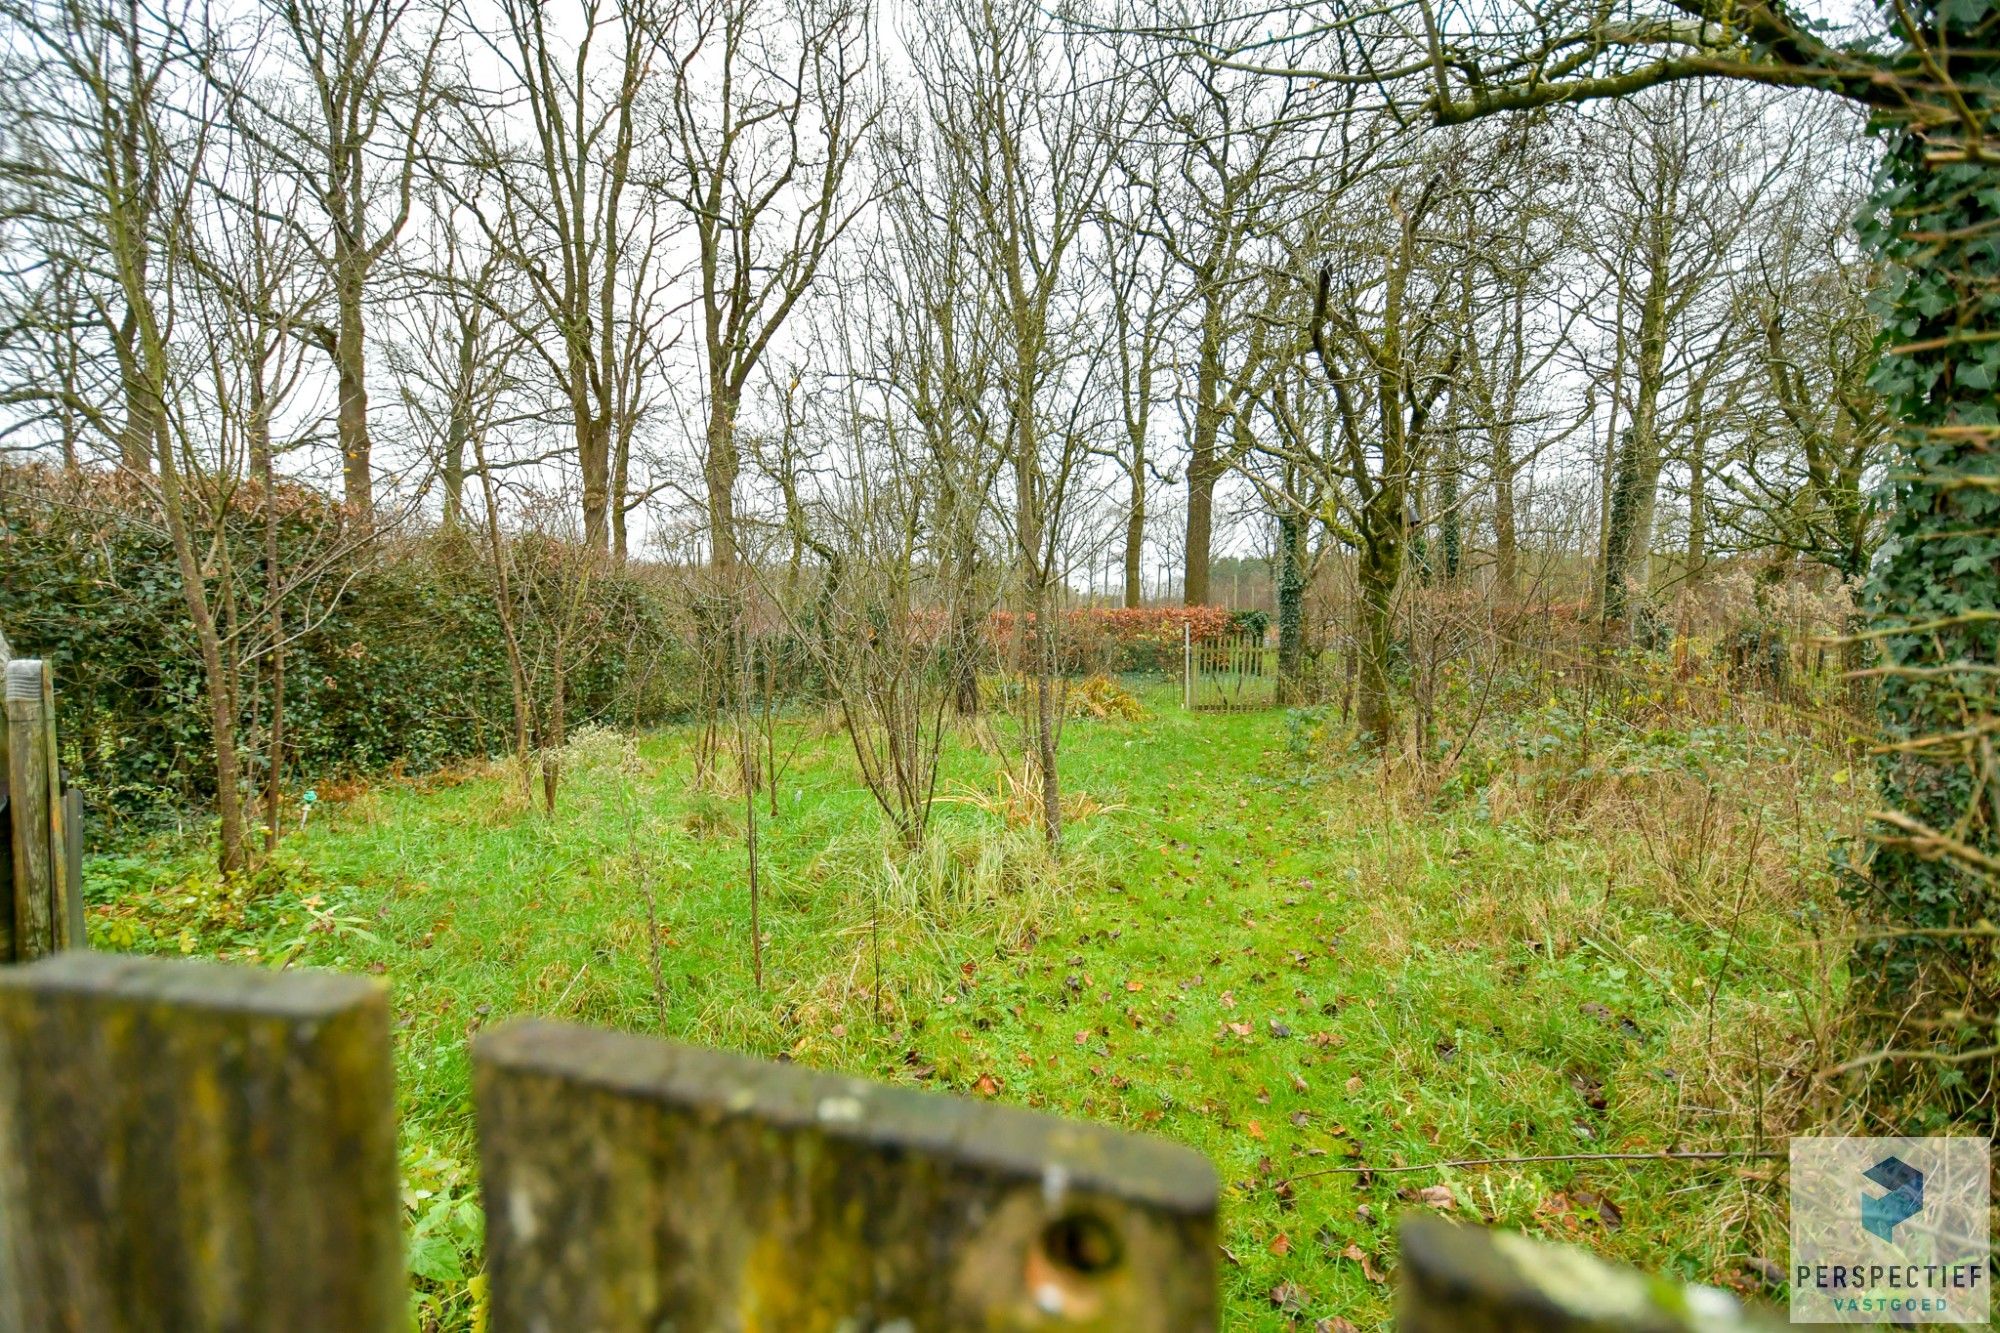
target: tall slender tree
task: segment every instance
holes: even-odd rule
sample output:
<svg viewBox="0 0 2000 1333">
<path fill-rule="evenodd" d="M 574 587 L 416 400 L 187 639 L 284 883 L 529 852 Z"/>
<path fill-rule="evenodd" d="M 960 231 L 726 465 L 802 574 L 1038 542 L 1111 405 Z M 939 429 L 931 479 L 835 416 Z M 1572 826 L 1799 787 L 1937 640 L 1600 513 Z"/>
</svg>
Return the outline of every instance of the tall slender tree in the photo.
<svg viewBox="0 0 2000 1333">
<path fill-rule="evenodd" d="M 863 205 L 848 177 L 875 111 L 865 84 L 871 11 L 865 0 L 694 0 L 671 10 L 653 30 L 654 56 L 668 76 L 661 131 L 669 156 L 667 192 L 694 231 L 697 251 L 696 306 L 705 397 L 702 456 L 711 563 L 725 570 L 737 561 L 736 486 L 741 469 L 738 424 L 749 379 Z"/>
<path fill-rule="evenodd" d="M 372 521 L 375 502 L 373 441 L 370 430 L 367 343 L 371 277 L 410 219 L 427 127 L 439 100 L 438 61 L 450 10 L 418 9 L 411 0 L 267 0 L 259 23 L 244 38 L 249 49 L 230 65 L 214 67 L 235 129 L 256 140 L 316 206 L 318 217 L 303 229 L 326 276 L 333 313 L 303 327 L 330 360 L 337 391 L 337 436 L 346 502 L 361 521 Z"/>
</svg>

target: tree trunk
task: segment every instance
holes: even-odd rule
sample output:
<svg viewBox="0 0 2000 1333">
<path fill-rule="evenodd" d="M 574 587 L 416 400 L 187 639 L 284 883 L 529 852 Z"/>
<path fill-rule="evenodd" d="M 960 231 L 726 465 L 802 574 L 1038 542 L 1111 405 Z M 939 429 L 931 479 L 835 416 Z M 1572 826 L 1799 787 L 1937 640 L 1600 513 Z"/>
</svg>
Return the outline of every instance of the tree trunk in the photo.
<svg viewBox="0 0 2000 1333">
<path fill-rule="evenodd" d="M 499 525 L 497 497 L 482 445 L 475 435 L 472 445 L 484 503 L 489 554 L 494 568 L 496 611 L 501 623 L 505 653 L 508 664 L 514 734 L 514 753 L 524 801 L 531 799 L 529 763 L 532 724 L 528 680 L 515 621 L 506 550 Z"/>
<path fill-rule="evenodd" d="M 1211 442 L 1209 455 L 1204 459 L 1198 452 L 1188 469 L 1188 508 L 1185 532 L 1183 603 L 1188 606 L 1205 606 L 1211 601 L 1210 572 L 1210 551 L 1212 540 L 1214 487 L 1221 470 L 1214 465 Z"/>
<path fill-rule="evenodd" d="M 1394 648 L 1393 616 L 1395 591 L 1401 573 L 1402 553 L 1399 540 L 1366 541 L 1357 563 L 1359 594 L 1356 604 L 1360 623 L 1357 628 L 1358 668 L 1356 713 L 1358 730 L 1366 746 L 1378 752 L 1385 751 L 1391 743 L 1396 720 L 1389 671 Z"/>
<path fill-rule="evenodd" d="M 1964 139 L 1962 112 L 1933 105 L 1928 128 L 1889 128 L 1887 159 L 1877 178 L 1876 207 L 1860 219 L 1864 242 L 1898 270 L 1883 297 L 1886 350 L 1872 377 L 1901 426 L 1886 475 L 1892 498 L 1886 531 L 1863 597 L 1879 671 L 1877 710 L 1887 744 L 1878 747 L 1877 778 L 1888 807 L 1970 852 L 1939 855 L 1940 845 L 1908 828 L 1874 830 L 1880 841 L 1867 862 L 1846 867 L 1843 889 L 1866 923 L 1888 929 L 1863 933 L 1852 964 L 1853 985 L 1877 1012 L 1892 1015 L 1869 1042 L 1939 1056 L 1967 1074 L 1955 1089 L 1924 1075 L 1923 1092 L 1966 1113 L 1990 1115 L 1999 1068 L 1981 1046 L 1991 1039 L 1982 1019 L 2000 1003 L 2000 950 L 1975 927 L 2000 914 L 2000 895 L 1975 861 L 2000 856 L 2000 816 L 1991 799 L 1998 773 L 1991 746 L 1965 729 L 2000 714 L 2000 683 L 1990 671 L 2000 656 L 2000 624 L 1990 613 L 2000 581 L 2000 536 L 1994 498 L 2000 491 L 2000 450 L 1993 446 L 1992 340 L 2000 328 L 1990 296 L 1996 267 L 1990 240 L 2000 216 L 2000 168 Z M 1915 9 L 1928 43 L 1981 126 L 1994 114 L 2000 20 L 1990 6 L 1956 7 L 1931 2 Z M 1910 1071 L 1932 1067 L 1914 1058 L 1882 1067 L 1891 1088 L 1913 1086 Z"/>
<path fill-rule="evenodd" d="M 1303 702 L 1303 606 L 1305 585 L 1304 554 L 1305 520 L 1288 506 L 1278 517 L 1278 567 L 1276 592 L 1278 628 L 1278 703 L 1289 706 Z"/>
<path fill-rule="evenodd" d="M 1707 559 L 1707 504 L 1706 487 L 1707 467 L 1705 453 L 1706 431 L 1698 420 L 1694 425 L 1687 459 L 1690 472 L 1688 497 L 1689 511 L 1686 557 L 1687 565 L 1686 582 L 1690 587 L 1702 579 Z"/>
<path fill-rule="evenodd" d="M 455 420 L 451 423 L 441 475 L 444 494 L 441 527 L 447 531 L 456 531 L 463 522 L 464 461 L 466 438 L 461 421 Z"/>
<path fill-rule="evenodd" d="M 1054 660 L 1056 647 L 1053 620 L 1045 588 L 1038 588 L 1036 599 L 1043 609 L 1036 616 L 1035 677 L 1037 722 L 1036 739 L 1043 823 L 1047 843 L 1052 850 L 1060 848 L 1062 834 L 1062 821 L 1056 739 Z"/>
<path fill-rule="evenodd" d="M 267 852 L 275 850 L 282 836 L 282 787 L 285 738 L 285 652 L 278 510 L 273 453 L 270 436 L 270 408 L 265 391 L 262 366 L 257 366 L 252 374 L 249 425 L 252 459 L 261 486 L 265 521 L 264 530 L 265 598 L 270 637 L 270 720 L 267 743 L 264 807 Z"/>
<path fill-rule="evenodd" d="M 719 571 L 734 567 L 738 555 L 734 524 L 734 489 L 740 469 L 740 459 L 734 433 L 736 404 L 726 386 L 712 383 L 710 412 L 706 430 L 703 475 L 706 489 L 711 545 L 711 565 Z"/>
<path fill-rule="evenodd" d="M 553 815 L 555 807 L 560 774 L 561 750 L 566 740 L 566 688 L 565 633 L 560 631 L 553 636 L 551 660 L 552 687 L 548 725 L 542 739 L 541 770 L 545 814 Z"/>
<path fill-rule="evenodd" d="M 611 469 L 610 502 L 611 551 L 616 563 L 623 566 L 628 556 L 627 520 L 631 442 L 630 432 L 622 422 L 614 435 L 615 443 Z"/>
<path fill-rule="evenodd" d="M 1054 673 L 1057 644 L 1041 503 L 1042 487 L 1038 435 L 1033 403 L 1034 334 L 1016 325 L 1014 460 L 1017 540 L 1034 680 L 1033 742 L 1044 833 L 1050 849 L 1059 849 L 1062 832 L 1054 691 Z"/>
<path fill-rule="evenodd" d="M 1437 502 L 1442 581 L 1448 586 L 1457 583 L 1462 563 L 1462 531 L 1460 513 L 1460 496 L 1455 449 L 1448 447 L 1438 484 Z"/>
<path fill-rule="evenodd" d="M 1140 607 L 1143 601 L 1142 561 L 1146 503 L 1146 457 L 1143 429 L 1131 431 L 1132 452 L 1129 469 L 1129 497 L 1123 557 L 1123 605 L 1130 610 Z"/>
<path fill-rule="evenodd" d="M 977 537 L 975 528 L 961 515 L 956 518 L 960 528 L 955 576 L 958 582 L 952 643 L 949 648 L 954 682 L 954 709 L 959 716 L 969 718 L 980 714 L 979 671 L 984 642 L 981 617 L 976 614 L 971 590 L 977 569 Z"/>
<path fill-rule="evenodd" d="M 1605 620 L 1625 618 L 1630 613 L 1629 595 L 1647 596 L 1650 585 L 1650 555 L 1662 458 L 1657 409 L 1664 384 L 1670 256 L 1662 235 L 1649 250 L 1648 285 L 1642 302 L 1631 422 L 1620 445 L 1611 500 L 1603 573 L 1603 603 Z"/>
<path fill-rule="evenodd" d="M 1604 452 L 1599 469 L 1598 511 L 1598 548 L 1595 567 L 1599 615 L 1609 615 L 1601 602 L 1606 572 L 1612 560 L 1612 512 L 1615 496 L 1618 457 L 1622 436 L 1619 425 L 1620 408 L 1623 404 L 1623 379 L 1627 357 L 1628 334 L 1625 316 L 1628 291 L 1621 266 L 1618 281 L 1618 299 L 1615 307 L 1616 323 L 1613 339 L 1613 358 L 1610 373 L 1611 388 L 1607 414 Z"/>
<path fill-rule="evenodd" d="M 1380 388 L 1386 407 L 1382 418 L 1392 447 L 1386 453 L 1382 479 L 1363 509 L 1357 565 L 1357 646 L 1359 653 L 1357 692 L 1357 728 L 1366 746 L 1380 753 L 1392 744 L 1396 719 L 1390 672 L 1395 643 L 1394 622 L 1395 600 L 1405 561 L 1405 548 L 1409 533 L 1407 478 L 1402 464 L 1406 444 L 1401 431 L 1401 404 L 1392 375 L 1383 374 Z"/>
<path fill-rule="evenodd" d="M 1212 298 L 1204 326 L 1197 372 L 1195 413 L 1190 460 L 1187 471 L 1188 501 L 1185 534 L 1183 604 L 1190 606 L 1208 605 L 1209 600 L 1214 486 L 1224 470 L 1218 455 L 1218 436 L 1224 415 L 1217 400 L 1221 382 L 1221 358 L 1218 298 Z"/>
<path fill-rule="evenodd" d="M 585 376 L 581 376 L 573 392 L 573 408 L 579 461 L 583 484 L 582 511 L 585 545 L 592 551 L 608 550 L 610 422 L 607 416 L 594 411 Z"/>
<path fill-rule="evenodd" d="M 128 310 L 118 327 L 114 350 L 119 369 L 124 405 L 124 415 L 119 438 L 120 466 L 127 472 L 142 476 L 151 473 L 154 441 L 159 428 L 137 346 L 137 316 Z"/>
<path fill-rule="evenodd" d="M 333 350 L 337 391 L 337 436 L 342 455 L 345 502 L 364 525 L 373 520 L 372 447 L 368 427 L 368 400 L 365 375 L 364 317 L 362 301 L 365 270 L 351 257 L 337 265 L 337 329 Z"/>
<path fill-rule="evenodd" d="M 1640 469 L 1633 429 L 1629 426 L 1615 448 L 1610 495 L 1609 517 L 1605 531 L 1604 558 L 1600 589 L 1602 619 L 1607 622 L 1622 620 L 1627 615 L 1629 586 L 1627 563 Z"/>
<path fill-rule="evenodd" d="M 463 520 L 463 492 L 465 472 L 465 454 L 471 431 L 471 398 L 475 368 L 475 328 L 468 322 L 462 322 L 458 351 L 457 376 L 446 432 L 441 468 L 441 478 L 444 491 L 442 525 L 448 531 L 456 529 Z"/>
<path fill-rule="evenodd" d="M 1494 586 L 1496 601 L 1503 606 L 1511 606 L 1518 596 L 1518 543 L 1515 502 L 1515 464 L 1511 451 L 1511 431 L 1504 426 L 1496 429 L 1493 436 L 1491 465 L 1493 494 L 1495 541 L 1495 565 Z"/>
<path fill-rule="evenodd" d="M 215 753 L 216 804 L 219 821 L 219 870 L 226 875 L 245 869 L 246 861 L 239 759 L 236 738 L 236 711 L 216 621 L 213 616 L 188 520 L 179 474 L 166 429 L 158 430 L 160 492 L 182 585 L 183 597 L 198 641 L 209 704 L 211 739 Z"/>
</svg>

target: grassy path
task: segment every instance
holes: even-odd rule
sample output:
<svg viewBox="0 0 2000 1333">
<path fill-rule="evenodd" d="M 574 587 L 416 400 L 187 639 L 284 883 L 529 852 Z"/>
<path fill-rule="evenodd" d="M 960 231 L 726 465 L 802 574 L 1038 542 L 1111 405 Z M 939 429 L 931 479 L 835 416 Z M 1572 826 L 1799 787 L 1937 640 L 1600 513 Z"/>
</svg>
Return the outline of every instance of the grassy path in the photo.
<svg viewBox="0 0 2000 1333">
<path fill-rule="evenodd" d="M 170 856 L 101 858 L 91 868 L 93 937 L 111 946 L 370 970 L 393 986 L 409 1190 L 426 1322 L 452 1327 L 466 1316 L 477 1247 L 467 1108 L 466 1038 L 513 1013 L 557 1015 L 1045 1108 L 1173 1137 L 1208 1153 L 1225 1179 L 1224 1277 L 1231 1328 L 1378 1326 L 1387 1317 L 1395 1214 L 1424 1205 L 1573 1239 L 1704 1280 L 1729 1279 L 1775 1223 L 1769 1186 L 1743 1165 L 1567 1163 L 1393 1172 L 1449 1159 L 1656 1150 L 1739 1138 L 1712 1071 L 1719 1045 L 1797 1040 L 1780 998 L 1806 957 L 1804 908 L 1825 893 L 1808 868 L 1820 829 L 1798 820 L 1798 884 L 1745 905 L 1686 900 L 1640 837 L 1597 824 L 1539 838 L 1475 805 L 1407 814 L 1370 769 L 1306 765 L 1290 751 L 1284 714 L 1188 717 L 1155 695 L 1147 721 L 1070 723 L 1063 737 L 1066 785 L 1085 799 L 1063 864 L 1047 864 L 1030 829 L 1009 827 L 994 762 L 967 746 L 952 750 L 931 847 L 913 862 L 894 855 L 840 737 L 791 728 L 776 818 L 760 808 L 766 869 L 766 990 L 751 983 L 739 800 L 693 787 L 692 735 L 672 730 L 628 746 L 605 736 L 578 747 L 555 820 L 524 811 L 501 774 L 375 787 L 323 814 L 256 883 L 221 888 Z M 659 939 L 660 988 L 648 943 L 648 895 Z"/>
</svg>

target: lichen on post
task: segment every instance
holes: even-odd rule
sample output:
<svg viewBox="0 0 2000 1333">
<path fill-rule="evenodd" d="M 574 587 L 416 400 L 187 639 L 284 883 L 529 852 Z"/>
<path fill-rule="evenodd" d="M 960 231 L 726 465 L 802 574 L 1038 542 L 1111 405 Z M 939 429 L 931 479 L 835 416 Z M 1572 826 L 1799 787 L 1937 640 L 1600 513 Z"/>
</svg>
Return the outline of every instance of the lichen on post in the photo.
<svg viewBox="0 0 2000 1333">
<path fill-rule="evenodd" d="M 290 973 L 74 951 L 0 972 L 0 1331 L 272 1330 L 276 1333 L 385 1333 L 407 1327 L 386 996 L 373 980 L 327 973 Z"/>
<path fill-rule="evenodd" d="M 1115 1330 L 1119 1333 L 1203 1333 L 1216 1327 L 1216 1181 L 1208 1161 L 1187 1149 L 1097 1126 L 624 1035 L 529 1021 L 482 1037 L 474 1054 L 494 1333 L 522 1330 L 828 1330 Z"/>
</svg>

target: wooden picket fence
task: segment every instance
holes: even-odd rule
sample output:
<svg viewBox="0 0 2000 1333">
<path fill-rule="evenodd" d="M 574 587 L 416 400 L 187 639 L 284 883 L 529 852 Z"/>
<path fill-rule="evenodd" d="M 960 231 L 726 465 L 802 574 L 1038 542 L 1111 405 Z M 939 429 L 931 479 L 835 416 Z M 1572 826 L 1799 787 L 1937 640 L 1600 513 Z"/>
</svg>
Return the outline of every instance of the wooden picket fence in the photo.
<svg viewBox="0 0 2000 1333">
<path fill-rule="evenodd" d="M 1202 1333 L 1218 1326 L 1216 1177 L 1205 1158 L 1168 1142 L 990 1103 L 930 1094 L 624 1034 L 525 1019 L 481 1035 L 472 1047 L 478 1147 L 486 1217 L 487 1327 L 495 1333 L 1051 1330 Z M 0 972 L 0 1330 L 271 1330 L 275 1333 L 386 1333 L 408 1327 L 386 986 L 364 977 L 71 951 Z M 1425 1218 L 1402 1230 L 1399 1327 L 1407 1331 L 1749 1328 L 1722 1294 L 1690 1291 L 1523 1238 Z"/>
</svg>

